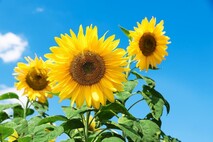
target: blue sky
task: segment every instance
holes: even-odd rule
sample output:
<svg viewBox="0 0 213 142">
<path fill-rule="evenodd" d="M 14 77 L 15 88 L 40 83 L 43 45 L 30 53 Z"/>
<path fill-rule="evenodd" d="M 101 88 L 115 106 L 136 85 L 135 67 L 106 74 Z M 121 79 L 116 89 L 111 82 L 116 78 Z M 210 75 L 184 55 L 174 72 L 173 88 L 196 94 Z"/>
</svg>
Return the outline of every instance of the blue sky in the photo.
<svg viewBox="0 0 213 142">
<path fill-rule="evenodd" d="M 125 1 L 105 0 L 100 1 L 96 0 L 91 1 L 81 0 L 27 0 L 0 0 L 0 92 L 3 91 L 13 89 L 14 79 L 12 75 L 13 69 L 19 61 L 24 61 L 24 56 L 29 56 L 34 57 L 35 52 L 39 57 L 49 52 L 49 47 L 56 45 L 54 38 L 62 33 L 68 33 L 70 28 L 77 32 L 79 25 L 87 26 L 91 24 L 98 26 L 99 30 L 99 35 L 103 35 L 107 30 L 109 35 L 116 34 L 116 38 L 121 39 L 119 47 L 126 48 L 128 45 L 128 40 L 118 27 L 119 24 L 128 29 L 133 29 L 133 27 L 145 17 L 149 19 L 153 16 L 157 18 L 157 21 L 164 20 L 166 34 L 172 39 L 168 49 L 169 55 L 163 63 L 158 67 L 162 68 L 158 71 L 140 72 L 152 78 L 156 81 L 158 91 L 161 92 L 170 103 L 171 107 L 171 112 L 167 117 L 164 112 L 163 119 L 163 124 L 162 128 L 165 133 L 178 138 L 184 142 L 209 142 L 212 140 L 213 114 L 212 104 L 213 96 L 212 92 L 213 82 L 213 65 L 212 61 L 213 47 L 213 0 L 191 0 L 187 1 L 183 0 L 168 0 L 156 1 L 152 0 L 148 1 L 138 0 Z M 137 114 L 148 108 L 137 105 L 132 111 Z M 58 98 L 53 98 L 49 103 L 58 103 Z M 4 56 L 7 52 L 8 56 Z M 61 113 L 60 109 L 57 113 Z M 54 112 L 49 112 L 55 114 Z"/>
</svg>

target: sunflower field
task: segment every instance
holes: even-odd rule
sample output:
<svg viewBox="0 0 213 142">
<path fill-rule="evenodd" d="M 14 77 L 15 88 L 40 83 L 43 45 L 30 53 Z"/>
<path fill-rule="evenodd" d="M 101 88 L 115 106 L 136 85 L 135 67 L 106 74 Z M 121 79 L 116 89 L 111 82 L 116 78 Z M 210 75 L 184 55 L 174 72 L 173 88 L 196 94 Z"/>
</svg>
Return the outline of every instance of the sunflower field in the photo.
<svg viewBox="0 0 213 142">
<path fill-rule="evenodd" d="M 149 21 L 147 18 L 142 19 L 133 30 L 128 30 L 120 26 L 121 31 L 128 37 L 129 45 L 125 48 L 118 47 L 120 41 L 113 35 L 108 36 L 107 32 L 99 38 L 98 33 L 98 27 L 91 25 L 84 28 L 81 24 L 77 34 L 71 29 L 69 34 L 61 34 L 60 37 L 55 37 L 56 45 L 49 48 L 51 52 L 44 55 L 45 60 L 35 54 L 35 57 L 25 57 L 26 63 L 19 62 L 14 69 L 15 85 L 18 90 L 23 90 L 23 95 L 29 99 L 24 104 L 16 93 L 10 92 L 0 95 L 0 100 L 16 99 L 21 103 L 5 104 L 0 104 L 0 142 L 54 142 L 62 135 L 66 135 L 67 139 L 61 142 L 161 142 L 179 142 L 180 140 L 164 133 L 161 127 L 162 123 L 161 118 L 164 111 L 169 115 L 170 109 L 170 104 L 162 94 L 155 89 L 156 83 L 152 78 L 142 75 L 150 70 L 156 72 L 160 69 L 158 67 L 168 54 L 167 49 L 171 39 L 165 35 L 163 20 L 156 24 L 156 18 L 152 17 Z M 48 101 L 54 96 L 60 99 L 59 104 L 65 100 L 70 100 L 70 105 L 58 109 L 63 109 L 64 115 L 59 114 L 51 116 L 47 112 L 50 108 Z M 134 107 L 139 107 L 141 103 L 146 105 L 149 111 L 143 118 L 139 118 L 130 110 Z M 138 96 L 139 100 L 129 101 L 132 96 Z M 8 108 L 12 110 L 12 114 L 7 113 Z M 143 106 L 139 109 L 143 112 Z"/>
</svg>

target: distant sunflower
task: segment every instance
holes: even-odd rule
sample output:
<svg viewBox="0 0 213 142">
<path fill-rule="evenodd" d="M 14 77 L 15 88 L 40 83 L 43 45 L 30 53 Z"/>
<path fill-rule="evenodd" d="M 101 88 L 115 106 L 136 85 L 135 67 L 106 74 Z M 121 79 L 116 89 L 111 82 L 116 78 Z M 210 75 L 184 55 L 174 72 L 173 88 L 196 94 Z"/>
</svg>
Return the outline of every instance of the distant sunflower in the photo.
<svg viewBox="0 0 213 142">
<path fill-rule="evenodd" d="M 71 37 L 67 34 L 61 36 L 61 38 L 55 38 L 58 45 L 49 49 L 53 52 L 45 55 L 52 64 L 50 64 L 49 80 L 51 81 L 54 87 L 52 92 L 59 92 L 60 101 L 69 98 L 72 100 L 72 105 L 75 101 L 77 106 L 78 107 L 82 106 L 85 100 L 88 107 L 92 106 L 96 108 L 100 108 L 100 104 L 105 105 L 107 100 L 113 103 L 114 99 L 113 92 L 122 90 L 123 88 L 122 82 L 126 81 L 125 75 L 123 73 L 126 69 L 123 67 L 127 65 L 126 58 L 122 57 L 127 53 L 122 49 L 116 49 L 119 43 L 119 40 L 114 40 L 115 36 L 113 35 L 105 39 L 105 34 L 98 40 L 98 33 L 96 25 L 93 29 L 92 25 L 86 27 L 85 36 L 82 26 L 79 27 L 79 31 L 77 36 L 71 29 L 70 31 Z"/>
<path fill-rule="evenodd" d="M 134 31 L 130 31 L 130 36 L 132 39 L 129 46 L 128 46 L 127 50 L 130 56 L 134 56 L 135 54 L 135 60 L 137 60 L 137 67 L 139 67 L 141 71 L 145 69 L 148 70 L 150 66 L 151 67 L 157 67 L 157 64 L 160 64 L 164 58 L 164 57 L 168 55 L 167 50 L 166 52 L 167 46 L 170 42 L 167 40 L 171 39 L 169 37 L 164 35 L 165 32 L 163 31 L 164 27 L 163 25 L 165 21 L 161 20 L 159 24 L 156 25 L 156 18 L 152 17 L 151 21 L 150 22 L 146 19 L 148 18 L 143 19 L 141 23 L 137 23 L 138 27 L 134 27 Z"/>
<path fill-rule="evenodd" d="M 13 142 L 17 141 L 18 137 L 19 137 L 17 131 L 15 129 L 14 132 L 11 136 L 8 137 L 8 142 Z"/>
<path fill-rule="evenodd" d="M 15 78 L 16 78 L 18 82 L 15 84 L 18 90 L 24 89 L 24 91 L 23 95 L 24 95 L 28 96 L 29 100 L 33 101 L 38 99 L 38 101 L 43 103 L 45 102 L 47 97 L 52 97 L 52 95 L 48 93 L 51 91 L 50 83 L 47 79 L 47 74 L 48 70 L 44 61 L 40 58 L 40 59 L 36 56 L 34 60 L 29 57 L 25 57 L 25 60 L 29 63 L 27 64 L 19 62 L 15 68 L 14 70 L 15 72 Z"/>
<path fill-rule="evenodd" d="M 97 128 L 96 127 L 96 123 L 92 116 L 89 116 L 89 125 L 90 123 L 88 130 L 90 131 L 94 131 L 92 132 L 96 131 L 99 131 L 101 129 Z"/>
</svg>

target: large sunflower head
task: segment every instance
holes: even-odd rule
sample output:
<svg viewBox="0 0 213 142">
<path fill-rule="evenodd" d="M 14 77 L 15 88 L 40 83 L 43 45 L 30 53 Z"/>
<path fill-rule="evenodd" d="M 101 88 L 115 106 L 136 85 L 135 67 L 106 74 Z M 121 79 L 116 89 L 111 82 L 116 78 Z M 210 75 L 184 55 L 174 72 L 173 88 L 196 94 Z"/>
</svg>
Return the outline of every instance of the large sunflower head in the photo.
<svg viewBox="0 0 213 142">
<path fill-rule="evenodd" d="M 153 67 L 157 67 L 157 63 L 159 65 L 164 58 L 168 54 L 166 50 L 167 48 L 167 44 L 169 44 L 169 37 L 164 35 L 165 32 L 163 31 L 164 27 L 163 25 L 164 23 L 163 19 L 161 22 L 156 25 L 156 18 L 152 17 L 152 18 L 150 22 L 146 19 L 148 18 L 143 19 L 141 23 L 137 23 L 138 27 L 134 27 L 134 31 L 130 31 L 130 36 L 132 39 L 127 49 L 128 52 L 130 56 L 135 56 L 135 60 L 137 60 L 137 67 L 139 67 L 141 71 L 142 70 L 146 69 L 147 71 L 150 66 Z"/>
<path fill-rule="evenodd" d="M 52 90 L 51 89 L 50 84 L 47 78 L 48 69 L 45 62 L 41 59 L 43 58 L 39 58 L 36 56 L 34 60 L 29 57 L 27 57 L 25 58 L 28 63 L 27 64 L 19 62 L 15 68 L 14 70 L 15 72 L 15 78 L 16 78 L 18 82 L 15 84 L 18 90 L 24 89 L 24 95 L 28 96 L 29 100 L 33 101 L 34 100 L 38 100 L 38 101 L 43 103 L 45 102 L 47 97 L 52 97 L 52 95 L 48 93 Z"/>
<path fill-rule="evenodd" d="M 79 27 L 79 31 L 77 35 L 71 30 L 70 31 L 71 37 L 67 34 L 61 36 L 61 38 L 55 38 L 58 45 L 50 48 L 52 53 L 44 55 L 53 63 L 48 66 L 50 66 L 49 79 L 52 83 L 54 87 L 53 92 L 59 92 L 60 101 L 69 98 L 71 99 L 72 103 L 76 102 L 77 107 L 81 107 L 85 100 L 88 107 L 92 106 L 96 108 L 100 108 L 100 104 L 105 105 L 107 99 L 108 100 L 113 103 L 114 99 L 113 92 L 122 90 L 123 86 L 122 84 L 126 79 L 124 74 L 126 63 L 127 65 L 126 58 L 124 58 L 125 50 L 115 48 L 119 45 L 119 40 L 114 40 L 115 36 L 113 35 L 105 39 L 105 34 L 99 40 L 98 35 L 98 31 L 96 25 L 94 28 L 92 25 L 86 27 L 85 35 L 82 26 Z"/>
</svg>

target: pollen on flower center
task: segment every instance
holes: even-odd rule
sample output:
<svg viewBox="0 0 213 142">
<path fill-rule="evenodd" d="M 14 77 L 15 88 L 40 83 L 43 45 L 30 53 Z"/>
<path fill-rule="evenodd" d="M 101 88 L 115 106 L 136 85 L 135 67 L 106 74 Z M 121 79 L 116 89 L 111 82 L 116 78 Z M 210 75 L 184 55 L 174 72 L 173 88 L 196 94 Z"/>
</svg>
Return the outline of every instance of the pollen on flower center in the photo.
<svg viewBox="0 0 213 142">
<path fill-rule="evenodd" d="M 72 63 L 71 61 L 70 70 L 70 74 L 75 81 L 82 85 L 91 85 L 97 83 L 101 80 L 104 75 L 105 71 L 105 64 L 103 58 L 99 55 L 93 52 L 89 51 L 83 51 L 85 52 L 81 53 L 74 57 Z"/>
<path fill-rule="evenodd" d="M 32 70 L 31 68 L 26 76 L 26 82 L 28 85 L 28 86 L 34 90 L 42 90 L 46 88 L 48 84 L 47 78 L 47 74 L 45 70 L 38 69 L 34 68 L 32 68 Z"/>
<path fill-rule="evenodd" d="M 139 47 L 144 56 L 148 56 L 150 55 L 155 51 L 156 47 L 156 41 L 152 34 L 148 33 L 144 33 L 142 37 L 140 38 L 139 43 Z"/>
</svg>

